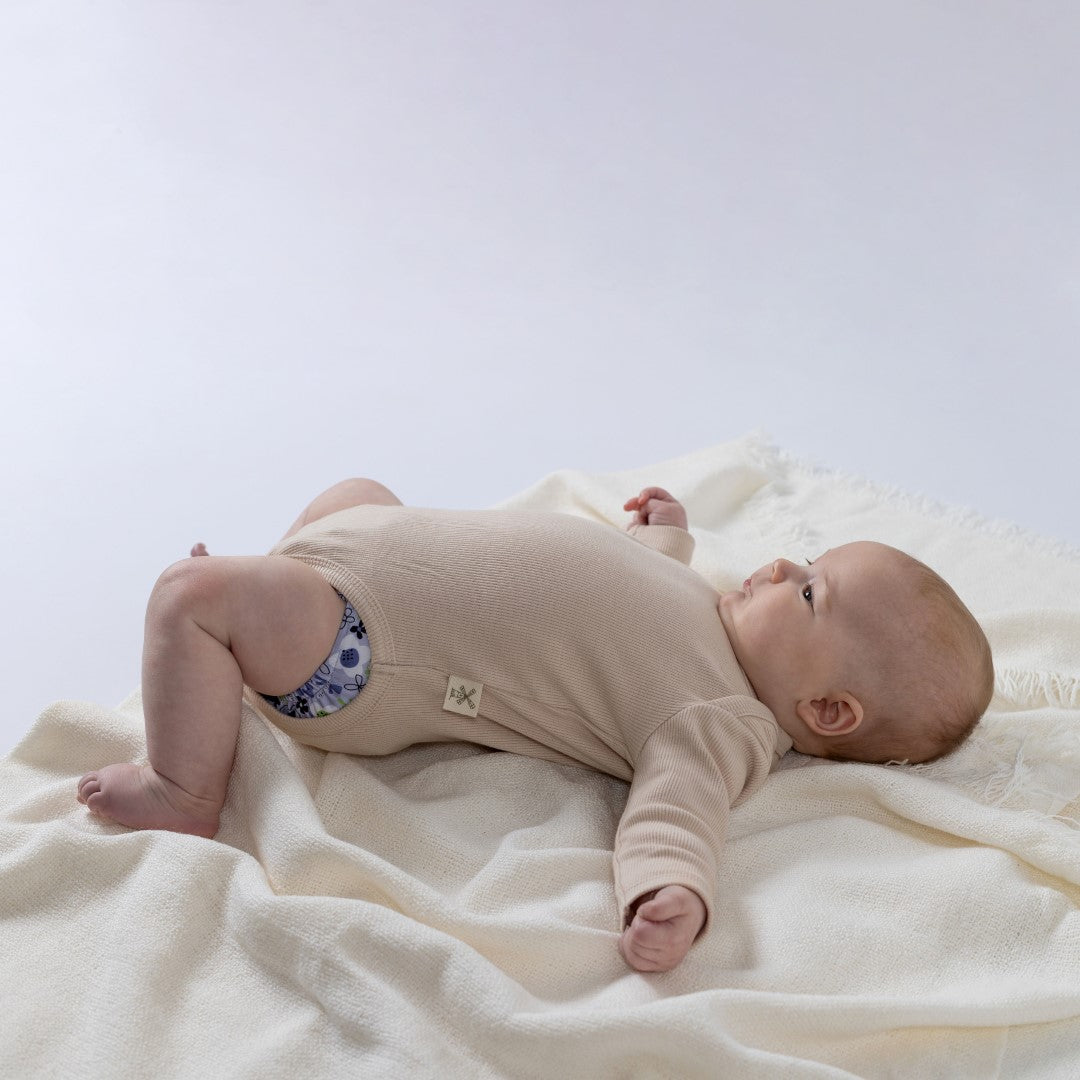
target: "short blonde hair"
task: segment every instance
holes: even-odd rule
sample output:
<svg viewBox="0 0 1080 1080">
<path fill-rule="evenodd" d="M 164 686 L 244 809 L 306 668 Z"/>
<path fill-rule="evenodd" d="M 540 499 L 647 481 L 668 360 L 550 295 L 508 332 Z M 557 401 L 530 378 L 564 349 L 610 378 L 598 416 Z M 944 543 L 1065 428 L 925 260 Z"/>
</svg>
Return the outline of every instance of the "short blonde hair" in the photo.
<svg viewBox="0 0 1080 1080">
<path fill-rule="evenodd" d="M 933 570 L 915 558 L 898 551 L 906 594 L 911 597 L 911 616 L 897 632 L 889 619 L 868 631 L 865 647 L 849 659 L 848 679 L 864 707 L 864 722 L 852 735 L 826 739 L 822 755 L 832 759 L 883 763 L 888 761 L 929 762 L 950 753 L 970 735 L 989 705 L 993 693 L 994 673 L 991 649 L 982 628 L 951 586 Z"/>
</svg>

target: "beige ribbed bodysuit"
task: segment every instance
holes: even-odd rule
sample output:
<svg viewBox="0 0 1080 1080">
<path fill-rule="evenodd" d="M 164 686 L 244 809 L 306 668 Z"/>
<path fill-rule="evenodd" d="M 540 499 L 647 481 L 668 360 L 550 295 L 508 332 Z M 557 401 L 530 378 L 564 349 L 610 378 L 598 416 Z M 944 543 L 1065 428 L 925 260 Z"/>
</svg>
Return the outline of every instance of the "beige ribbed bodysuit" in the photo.
<svg viewBox="0 0 1080 1080">
<path fill-rule="evenodd" d="M 624 923 L 635 899 L 664 885 L 681 884 L 699 893 L 711 915 L 729 808 L 755 791 L 791 743 L 767 707 L 756 699 L 732 652 L 716 608 L 717 592 L 688 565 L 694 539 L 674 526 L 634 526 L 630 533 L 576 516 L 538 511 L 453 511 L 362 505 L 322 518 L 276 546 L 270 554 L 293 557 L 314 567 L 353 604 L 366 625 L 372 651 L 371 678 L 357 697 L 341 710 L 310 721 L 283 716 L 251 691 L 247 698 L 268 719 L 303 743 L 338 752 L 381 756 L 424 741 L 464 741 L 563 763 L 582 764 L 631 782 L 629 797 L 615 837 L 614 874 L 620 916 Z"/>
</svg>

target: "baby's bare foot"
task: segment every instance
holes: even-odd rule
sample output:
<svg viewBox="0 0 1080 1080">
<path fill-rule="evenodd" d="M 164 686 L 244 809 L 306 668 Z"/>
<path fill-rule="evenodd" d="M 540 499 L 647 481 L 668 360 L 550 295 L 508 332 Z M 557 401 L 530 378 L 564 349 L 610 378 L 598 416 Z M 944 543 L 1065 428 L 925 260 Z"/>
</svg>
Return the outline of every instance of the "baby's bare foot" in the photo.
<svg viewBox="0 0 1080 1080">
<path fill-rule="evenodd" d="M 190 554 L 192 557 L 207 556 L 210 554 L 203 542 L 197 542 L 191 549 Z"/>
<path fill-rule="evenodd" d="M 150 765 L 114 764 L 87 774 L 79 780 L 77 800 L 97 816 L 136 829 L 161 829 L 212 838 L 218 830 L 220 806 L 215 806 L 208 800 L 191 795 L 157 772 Z"/>
</svg>

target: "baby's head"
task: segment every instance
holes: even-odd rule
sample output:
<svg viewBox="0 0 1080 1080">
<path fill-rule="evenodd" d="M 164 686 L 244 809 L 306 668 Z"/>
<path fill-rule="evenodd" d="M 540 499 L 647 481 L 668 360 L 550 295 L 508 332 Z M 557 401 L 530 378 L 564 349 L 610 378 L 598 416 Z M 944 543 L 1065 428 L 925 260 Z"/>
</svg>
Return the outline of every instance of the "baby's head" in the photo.
<svg viewBox="0 0 1080 1080">
<path fill-rule="evenodd" d="M 781 559 L 755 572 L 739 590 L 721 594 L 718 609 L 737 659 L 755 690 L 802 753 L 843 760 L 924 762 L 950 752 L 971 732 L 989 703 L 994 683 L 990 648 L 980 626 L 949 585 L 921 562 L 887 545 L 860 541 L 830 550 L 812 563 L 801 566 Z"/>
</svg>

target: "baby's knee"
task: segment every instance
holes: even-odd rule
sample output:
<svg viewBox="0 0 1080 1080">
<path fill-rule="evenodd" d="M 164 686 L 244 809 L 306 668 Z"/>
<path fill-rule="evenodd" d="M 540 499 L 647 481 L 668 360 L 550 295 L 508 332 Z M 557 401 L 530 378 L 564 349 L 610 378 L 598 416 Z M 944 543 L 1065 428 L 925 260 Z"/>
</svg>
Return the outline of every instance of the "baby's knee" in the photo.
<svg viewBox="0 0 1080 1080">
<path fill-rule="evenodd" d="M 205 607 L 219 598 L 227 584 L 223 571 L 222 559 L 207 558 L 189 558 L 176 562 L 164 570 L 157 580 L 152 590 L 148 606 L 148 615 L 171 616 L 194 612 Z"/>
<path fill-rule="evenodd" d="M 378 504 L 400 504 L 400 501 L 390 489 L 374 479 L 363 477 L 354 477 L 343 480 L 330 489 L 327 493 L 332 499 L 345 505 Z"/>
</svg>

